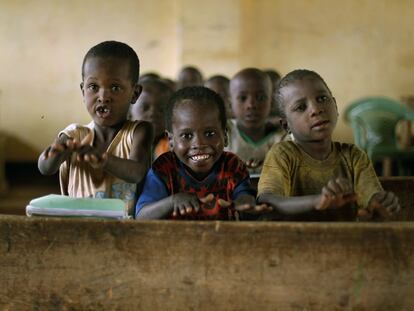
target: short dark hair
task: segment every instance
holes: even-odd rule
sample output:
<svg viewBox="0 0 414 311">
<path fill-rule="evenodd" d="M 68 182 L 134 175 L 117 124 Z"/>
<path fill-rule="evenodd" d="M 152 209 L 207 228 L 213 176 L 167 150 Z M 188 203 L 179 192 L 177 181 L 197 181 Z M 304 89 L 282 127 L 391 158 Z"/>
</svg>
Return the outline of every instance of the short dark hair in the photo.
<svg viewBox="0 0 414 311">
<path fill-rule="evenodd" d="M 319 79 L 325 86 L 329 92 L 332 97 L 332 93 L 324 80 L 319 74 L 314 71 L 305 69 L 298 69 L 293 71 L 292 71 L 285 75 L 279 82 L 276 89 L 275 94 L 275 101 L 278 108 L 279 114 L 283 117 L 285 117 L 284 106 L 284 101 L 283 97 L 281 93 L 282 88 L 286 87 L 293 82 L 304 78 L 310 76 L 314 78 Z"/>
<path fill-rule="evenodd" d="M 230 80 L 230 79 L 223 75 L 213 75 L 205 81 L 205 84 L 209 82 L 217 81 L 218 83 L 223 84 L 229 84 Z"/>
<path fill-rule="evenodd" d="M 86 54 L 83 60 L 82 67 L 82 81 L 84 78 L 84 68 L 87 60 L 94 57 L 101 58 L 116 58 L 126 60 L 129 62 L 130 70 L 130 76 L 132 84 L 137 84 L 138 80 L 140 68 L 140 64 L 139 59 L 135 51 L 128 45 L 124 43 L 116 41 L 104 41 L 92 47 Z"/>
<path fill-rule="evenodd" d="M 214 103 L 218 109 L 220 122 L 224 131 L 227 125 L 227 121 L 225 105 L 221 96 L 212 90 L 208 88 L 201 86 L 194 86 L 192 87 L 186 87 L 179 90 L 174 93 L 170 99 L 166 111 L 166 127 L 170 132 L 172 128 L 172 120 L 173 112 L 175 108 L 180 102 L 184 100 L 188 100 L 197 101 L 197 104 L 209 104 Z"/>
</svg>

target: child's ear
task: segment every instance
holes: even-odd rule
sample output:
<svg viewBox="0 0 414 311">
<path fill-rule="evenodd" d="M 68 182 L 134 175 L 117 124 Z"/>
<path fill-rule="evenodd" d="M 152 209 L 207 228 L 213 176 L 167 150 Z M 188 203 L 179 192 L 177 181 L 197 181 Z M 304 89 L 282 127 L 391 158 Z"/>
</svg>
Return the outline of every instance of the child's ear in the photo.
<svg viewBox="0 0 414 311">
<path fill-rule="evenodd" d="M 339 116 L 339 113 L 336 100 L 334 96 L 333 99 L 333 101 L 335 105 L 337 112 L 337 116 Z"/>
<path fill-rule="evenodd" d="M 174 146 L 173 140 L 173 136 L 171 132 L 167 131 L 166 131 L 168 139 L 169 144 L 169 148 L 171 152 Z"/>
<path fill-rule="evenodd" d="M 229 135 L 227 126 L 224 132 L 224 147 L 227 147 L 229 142 Z"/>
<path fill-rule="evenodd" d="M 279 122 L 280 122 L 280 126 L 288 133 L 290 134 L 291 132 L 288 126 L 287 121 L 285 118 L 281 118 Z"/>
<path fill-rule="evenodd" d="M 84 83 L 82 82 L 80 83 L 80 87 L 82 95 L 83 97 L 84 95 Z"/>
<path fill-rule="evenodd" d="M 133 96 L 131 100 L 131 104 L 135 104 L 135 103 L 139 97 L 142 92 L 142 88 L 143 89 L 141 85 L 137 83 L 134 88 L 134 92 Z"/>
</svg>

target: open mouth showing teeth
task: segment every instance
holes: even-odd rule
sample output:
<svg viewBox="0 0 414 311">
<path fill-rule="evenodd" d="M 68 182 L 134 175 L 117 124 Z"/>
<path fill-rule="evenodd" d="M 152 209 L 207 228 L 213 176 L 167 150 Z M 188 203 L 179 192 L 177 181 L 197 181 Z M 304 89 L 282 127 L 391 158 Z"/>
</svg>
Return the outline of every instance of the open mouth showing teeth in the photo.
<svg viewBox="0 0 414 311">
<path fill-rule="evenodd" d="M 110 113 L 110 109 L 106 106 L 99 106 L 98 108 L 97 106 L 96 113 L 99 115 L 97 116 L 103 117 L 107 117 Z"/>
<path fill-rule="evenodd" d="M 196 161 L 201 161 L 209 159 L 211 156 L 207 154 L 203 154 L 201 155 L 195 155 L 190 157 L 191 160 Z"/>
</svg>

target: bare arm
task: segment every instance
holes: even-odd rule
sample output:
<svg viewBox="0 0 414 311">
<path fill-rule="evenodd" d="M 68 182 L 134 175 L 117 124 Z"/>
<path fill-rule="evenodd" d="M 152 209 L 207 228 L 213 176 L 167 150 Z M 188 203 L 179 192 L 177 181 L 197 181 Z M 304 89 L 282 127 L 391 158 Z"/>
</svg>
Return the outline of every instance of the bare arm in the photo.
<svg viewBox="0 0 414 311">
<path fill-rule="evenodd" d="M 356 202 L 356 194 L 353 192 L 352 185 L 348 180 L 341 178 L 337 178 L 329 181 L 322 189 L 321 194 L 301 196 L 283 197 L 270 193 L 264 193 L 258 196 L 258 202 L 268 204 L 272 206 L 277 213 L 287 215 L 294 215 L 304 213 L 313 210 L 323 210 L 329 208 L 340 208 L 345 206 L 349 203 Z"/>
<path fill-rule="evenodd" d="M 172 199 L 173 201 L 173 196 L 169 196 L 159 201 L 149 204 L 145 205 L 139 212 L 136 216 L 136 219 L 164 219 L 168 218 L 171 214 L 173 210 L 173 206 Z"/>
<path fill-rule="evenodd" d="M 260 194 L 257 200 L 259 204 L 267 204 L 273 207 L 271 214 L 281 215 L 293 215 L 305 213 L 314 210 L 321 199 L 321 195 L 314 195 L 291 197 L 283 197 L 270 193 L 264 193 Z"/>
<path fill-rule="evenodd" d="M 171 214 L 174 216 L 178 215 L 178 212 L 181 215 L 197 213 L 200 209 L 200 202 L 201 202 L 195 194 L 185 193 L 178 193 L 169 196 L 156 202 L 148 204 L 142 207 L 142 208 L 136 216 L 137 219 L 163 219 L 168 218 Z M 213 196 L 200 199 L 203 201 L 210 201 L 215 198 Z"/>
<path fill-rule="evenodd" d="M 61 134 L 56 140 L 41 153 L 38 159 L 38 167 L 40 172 L 44 175 L 51 175 L 56 173 L 63 162 L 69 158 L 73 151 L 74 145 L 73 140 L 64 134 Z"/>
<path fill-rule="evenodd" d="M 142 122 L 135 129 L 131 154 L 129 159 L 124 159 L 110 155 L 108 156 L 104 166 L 104 170 L 113 175 L 128 182 L 135 183 L 142 181 L 151 164 L 151 160 L 153 133 L 151 124 L 147 122 Z"/>
</svg>

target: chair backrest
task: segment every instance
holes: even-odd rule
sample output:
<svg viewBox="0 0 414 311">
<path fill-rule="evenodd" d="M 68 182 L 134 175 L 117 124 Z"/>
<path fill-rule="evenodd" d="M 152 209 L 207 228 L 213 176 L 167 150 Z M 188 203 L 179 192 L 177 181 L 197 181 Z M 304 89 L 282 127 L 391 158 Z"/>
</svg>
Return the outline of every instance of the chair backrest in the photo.
<svg viewBox="0 0 414 311">
<path fill-rule="evenodd" d="M 349 122 L 352 128 L 356 145 L 369 153 L 374 146 L 397 147 L 396 126 L 399 121 L 404 120 L 414 120 L 414 113 L 408 108 L 396 101 L 385 97 L 366 97 L 353 102 L 345 109 L 345 120 Z"/>
</svg>

